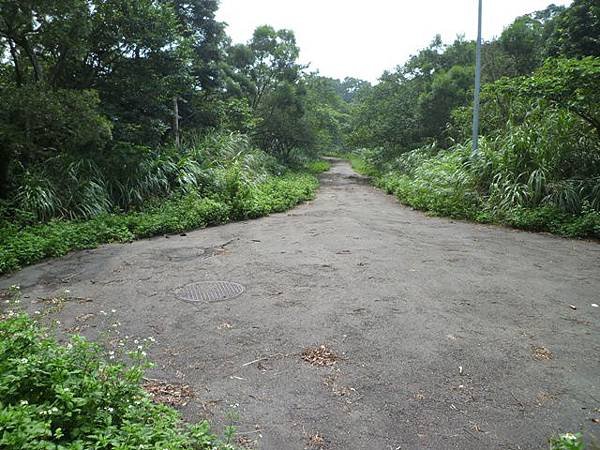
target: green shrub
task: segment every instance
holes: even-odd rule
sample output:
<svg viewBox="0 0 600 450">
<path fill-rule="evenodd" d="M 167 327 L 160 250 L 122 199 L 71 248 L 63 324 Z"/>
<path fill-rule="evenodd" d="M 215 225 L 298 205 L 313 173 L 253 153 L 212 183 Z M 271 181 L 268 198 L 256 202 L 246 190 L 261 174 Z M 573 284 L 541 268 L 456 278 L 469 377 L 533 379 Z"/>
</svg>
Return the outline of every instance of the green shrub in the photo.
<svg viewBox="0 0 600 450">
<path fill-rule="evenodd" d="M 201 193 L 204 197 L 220 194 L 238 184 L 244 188 L 261 183 L 274 174 L 279 174 L 284 170 L 272 156 L 252 147 L 248 137 L 237 133 L 213 131 L 201 136 L 188 136 L 183 142 L 181 148 L 169 147 L 153 149 L 143 146 L 120 142 L 114 144 L 110 150 L 84 153 L 61 153 L 40 163 L 24 166 L 15 163 L 12 172 L 12 182 L 15 186 L 11 201 L 3 201 L 0 205 L 0 219 L 5 218 L 21 225 L 46 222 L 53 218 L 72 219 L 91 219 L 102 213 L 136 210 L 153 201 L 191 193 Z"/>
<path fill-rule="evenodd" d="M 389 169 L 382 175 L 374 171 L 373 181 L 376 186 L 395 196 L 404 204 L 439 215 L 472 220 L 484 223 L 497 223 L 531 231 L 545 231 L 568 237 L 585 237 L 600 238 L 600 212 L 589 199 L 583 198 L 579 200 L 583 206 L 574 208 L 563 207 L 550 196 L 538 196 L 535 202 L 536 190 L 542 189 L 535 180 L 522 183 L 512 181 L 503 185 L 501 194 L 494 184 L 499 184 L 498 167 L 507 168 L 507 162 L 493 159 L 501 157 L 484 141 L 481 154 L 472 155 L 467 146 L 457 146 L 450 150 L 433 152 L 429 149 L 420 149 L 404 154 L 388 165 Z M 492 185 L 485 183 L 485 179 L 492 180 Z M 524 159 L 525 153 L 520 151 L 519 156 Z M 585 192 L 582 187 L 578 192 Z M 485 171 L 492 171 L 491 175 Z M 552 189 L 559 189 L 553 185 Z"/>
<path fill-rule="evenodd" d="M 324 160 L 314 160 L 316 161 L 312 161 L 305 163 L 305 166 L 308 171 L 314 174 L 317 174 L 328 171 L 330 168 L 330 163 Z"/>
<path fill-rule="evenodd" d="M 430 211 L 436 214 L 449 216 L 457 218 L 471 218 L 475 216 L 482 202 L 474 188 L 474 180 L 468 174 L 461 170 L 464 158 L 464 152 L 439 152 L 436 157 L 420 160 L 417 166 L 404 169 L 409 173 L 398 173 L 398 171 L 391 171 L 378 179 L 375 183 L 387 192 L 396 196 L 402 202 L 410 205 L 417 209 Z"/>
<path fill-rule="evenodd" d="M 584 450 L 585 446 L 581 434 L 564 433 L 557 437 L 550 439 L 550 450 Z"/>
<path fill-rule="evenodd" d="M 68 344 L 61 345 L 27 315 L 8 312 L 0 322 L 0 436 L 0 447 L 7 450 L 32 449 L 78 450 L 91 449 L 224 449 L 232 447 L 218 442 L 210 432 L 208 422 L 191 425 L 185 424 L 176 410 L 153 402 L 139 385 L 146 362 L 143 354 L 139 349 L 131 353 L 129 364 L 105 362 L 101 348 L 79 336 L 73 336 Z"/>
</svg>

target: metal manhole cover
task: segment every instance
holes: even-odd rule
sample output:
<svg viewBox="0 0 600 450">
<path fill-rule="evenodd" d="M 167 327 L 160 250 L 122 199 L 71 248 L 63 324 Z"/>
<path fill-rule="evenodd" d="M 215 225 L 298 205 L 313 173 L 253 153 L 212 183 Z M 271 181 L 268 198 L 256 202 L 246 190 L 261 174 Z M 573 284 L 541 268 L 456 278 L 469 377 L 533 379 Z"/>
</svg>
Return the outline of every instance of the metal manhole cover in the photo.
<svg viewBox="0 0 600 450">
<path fill-rule="evenodd" d="M 192 302 L 211 302 L 230 299 L 234 298 L 240 295 L 244 292 L 244 287 L 239 283 L 224 281 L 208 281 L 206 282 L 202 282 L 192 283 L 175 290 L 176 297 L 183 301 Z"/>
</svg>

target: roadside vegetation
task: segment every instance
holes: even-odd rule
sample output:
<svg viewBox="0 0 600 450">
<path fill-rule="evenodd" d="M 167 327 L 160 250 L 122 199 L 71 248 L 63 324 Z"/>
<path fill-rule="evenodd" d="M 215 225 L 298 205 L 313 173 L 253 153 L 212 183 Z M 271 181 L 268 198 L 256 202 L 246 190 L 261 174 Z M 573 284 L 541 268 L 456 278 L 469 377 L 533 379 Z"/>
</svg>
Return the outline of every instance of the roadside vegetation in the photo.
<svg viewBox="0 0 600 450">
<path fill-rule="evenodd" d="M 141 385 L 145 369 L 151 366 L 141 344 L 109 351 L 78 336 L 73 336 L 68 343 L 59 343 L 50 330 L 19 310 L 19 289 L 13 286 L 8 305 L 3 302 L 0 321 L 0 447 L 6 449 L 58 450 L 95 449 L 118 449 L 225 450 L 234 448 L 231 442 L 235 430 L 229 429 L 225 439 L 219 439 L 211 433 L 209 423 L 185 424 L 176 409 L 154 402 Z"/>
<path fill-rule="evenodd" d="M 351 111 L 352 125 L 347 141 L 349 148 L 357 148 L 352 154 L 356 168 L 372 176 L 376 184 L 409 205 L 436 214 L 488 223 L 497 223 L 535 231 L 546 231 L 570 237 L 600 237 L 600 121 L 598 106 L 600 102 L 600 7 L 592 0 L 575 0 L 568 9 L 554 6 L 519 18 L 497 38 L 484 44 L 481 139 L 478 152 L 472 153 L 471 128 L 472 81 L 474 72 L 474 42 L 459 37 L 448 46 L 438 38 L 394 72 L 384 73 L 376 86 L 360 89 Z"/>
<path fill-rule="evenodd" d="M 550 440 L 550 450 L 585 450 L 586 447 L 581 434 L 566 433 L 561 435 Z"/>
<path fill-rule="evenodd" d="M 0 230 L 0 273 L 8 272 L 49 257 L 61 256 L 72 250 L 91 248 L 109 242 L 127 242 L 137 239 L 172 233 L 178 233 L 237 220 L 260 217 L 275 212 L 281 212 L 314 197 L 318 184 L 314 175 L 329 168 L 325 161 L 310 162 L 305 166 L 301 163 L 290 169 L 262 151 L 251 148 L 247 139 L 239 135 L 226 135 L 216 139 L 212 136 L 210 142 L 202 142 L 182 155 L 177 152 L 168 159 L 165 155 L 159 170 L 152 170 L 143 177 L 149 186 L 137 187 L 140 191 L 147 192 L 147 197 L 140 192 L 134 193 L 128 211 L 112 212 L 113 208 L 103 209 L 100 204 L 86 203 L 95 210 L 87 216 L 69 218 L 54 218 L 60 211 L 39 207 L 48 215 L 35 219 L 25 212 L 5 220 Z M 139 206 L 131 207 L 136 197 L 143 201 Z M 34 205 L 27 211 L 38 211 Z"/>
</svg>

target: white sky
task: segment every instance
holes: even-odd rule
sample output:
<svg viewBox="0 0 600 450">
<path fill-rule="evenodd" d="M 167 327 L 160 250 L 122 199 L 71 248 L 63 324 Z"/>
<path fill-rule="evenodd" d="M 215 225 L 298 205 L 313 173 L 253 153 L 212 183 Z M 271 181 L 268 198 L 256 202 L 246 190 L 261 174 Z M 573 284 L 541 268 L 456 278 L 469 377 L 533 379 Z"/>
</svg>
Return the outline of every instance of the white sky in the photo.
<svg viewBox="0 0 600 450">
<path fill-rule="evenodd" d="M 341 79 L 348 75 L 374 82 L 383 72 L 405 62 L 409 56 L 430 43 L 436 33 L 441 34 L 445 43 L 451 41 L 459 34 L 465 34 L 467 38 L 476 39 L 477 0 L 221 0 L 221 6 L 216 18 L 229 24 L 227 31 L 235 43 L 248 41 L 257 26 L 265 24 L 294 30 L 301 52 L 300 57 L 301 63 L 310 63 L 310 70 L 318 70 L 322 75 Z M 498 35 L 518 16 L 544 8 L 551 3 L 567 5 L 571 0 L 483 0 L 483 35 L 486 40 Z"/>
</svg>

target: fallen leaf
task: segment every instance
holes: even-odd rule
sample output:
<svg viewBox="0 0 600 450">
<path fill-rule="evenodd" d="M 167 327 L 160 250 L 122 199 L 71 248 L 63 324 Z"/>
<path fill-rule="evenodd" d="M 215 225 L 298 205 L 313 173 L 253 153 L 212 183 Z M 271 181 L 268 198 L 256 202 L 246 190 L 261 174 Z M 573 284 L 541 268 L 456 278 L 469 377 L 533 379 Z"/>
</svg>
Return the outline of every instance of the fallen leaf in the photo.
<svg viewBox="0 0 600 450">
<path fill-rule="evenodd" d="M 142 386 L 146 392 L 150 395 L 153 401 L 157 403 L 166 404 L 172 406 L 185 406 L 194 395 L 192 388 L 188 385 L 178 384 L 173 384 L 163 381 L 150 379 L 146 379 Z"/>
</svg>

